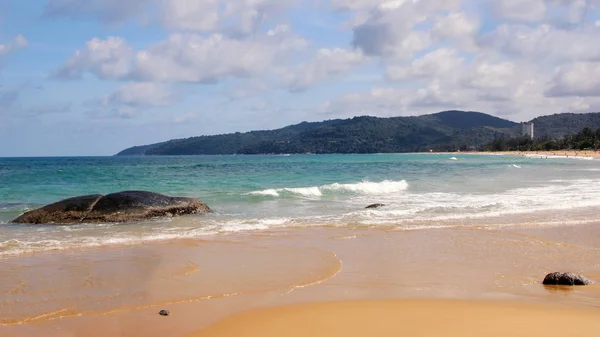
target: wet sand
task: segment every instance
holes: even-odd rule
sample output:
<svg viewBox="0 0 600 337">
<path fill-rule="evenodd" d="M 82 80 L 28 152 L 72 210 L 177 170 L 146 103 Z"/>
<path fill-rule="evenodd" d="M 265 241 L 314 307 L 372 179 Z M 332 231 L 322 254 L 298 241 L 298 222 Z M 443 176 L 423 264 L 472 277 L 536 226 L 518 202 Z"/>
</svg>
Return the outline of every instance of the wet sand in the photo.
<svg viewBox="0 0 600 337">
<path fill-rule="evenodd" d="M 447 305 L 468 315 L 489 311 L 489 317 L 507 317 L 514 308 L 528 311 L 521 316 L 530 316 L 548 324 L 558 324 L 554 315 L 564 315 L 565 327 L 575 323 L 575 316 L 585 320 L 588 309 L 599 315 L 600 285 L 572 288 L 543 287 L 540 282 L 546 273 L 556 271 L 574 271 L 600 281 L 600 225 L 593 223 L 568 227 L 509 226 L 498 229 L 486 227 L 468 229 L 456 228 L 401 231 L 370 228 L 295 228 L 214 236 L 204 240 L 184 240 L 140 245 L 61 251 L 2 258 L 0 278 L 0 336 L 40 336 L 184 336 L 201 330 L 233 314 L 252 309 L 287 307 L 280 312 L 303 310 L 307 320 L 317 319 L 313 312 L 327 312 L 332 318 L 350 320 L 360 315 L 367 303 L 373 303 L 373 313 L 381 313 L 388 304 L 403 317 L 408 310 L 406 300 L 423 298 L 442 300 L 430 308 L 432 318 Z M 280 310 L 248 312 L 253 317 L 269 317 Z M 165 318 L 157 314 L 160 309 L 170 309 L 171 315 Z M 314 303 L 352 301 L 344 304 L 316 304 Z M 548 305 L 559 306 L 555 314 Z M 348 310 L 336 315 L 337 309 Z M 582 327 L 589 323 L 577 321 Z M 449 300 L 462 300 L 458 304 Z"/>
</svg>

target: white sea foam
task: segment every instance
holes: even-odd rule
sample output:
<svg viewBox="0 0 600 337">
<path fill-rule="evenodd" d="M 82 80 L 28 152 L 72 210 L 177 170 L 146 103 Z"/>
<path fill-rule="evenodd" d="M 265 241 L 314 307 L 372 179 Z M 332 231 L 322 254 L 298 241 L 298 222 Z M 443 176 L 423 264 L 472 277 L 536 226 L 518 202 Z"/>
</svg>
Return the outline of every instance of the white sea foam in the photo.
<svg viewBox="0 0 600 337">
<path fill-rule="evenodd" d="M 158 232 L 158 233 L 149 232 L 139 233 L 123 233 L 110 237 L 100 235 L 96 236 L 76 236 L 56 238 L 52 238 L 36 240 L 23 240 L 11 239 L 6 241 L 0 242 L 0 256 L 6 256 L 37 252 L 69 249 L 78 248 L 85 248 L 116 245 L 128 245 L 137 244 L 145 242 L 190 238 L 197 238 L 203 236 L 216 234 L 217 232 L 202 228 L 192 229 L 188 229 L 184 231 L 169 233 Z"/>
<path fill-rule="evenodd" d="M 247 193 L 247 195 L 257 195 L 268 196 L 272 196 L 276 197 L 280 195 L 276 189 L 265 189 L 267 190 L 256 191 Z"/>
<path fill-rule="evenodd" d="M 513 163 L 512 167 L 517 168 L 519 168 L 520 170 L 521 166 L 514 164 Z"/>
<path fill-rule="evenodd" d="M 324 195 L 321 191 L 320 187 L 307 187 L 303 188 L 286 188 L 282 189 L 283 191 L 290 192 L 294 194 L 297 194 L 308 197 L 318 197 Z"/>
<path fill-rule="evenodd" d="M 459 160 L 455 157 L 451 157 L 451 158 L 448 159 L 451 160 L 455 160 L 453 161 Z"/>
<path fill-rule="evenodd" d="M 400 192 L 407 190 L 409 185 L 405 180 L 397 181 L 386 180 L 379 182 L 373 182 L 365 181 L 357 183 L 351 183 L 347 184 L 335 183 L 327 185 L 309 187 L 291 188 L 268 189 L 246 193 L 246 195 L 256 195 L 278 197 L 284 194 L 298 195 L 305 197 L 320 197 L 326 194 L 345 193 L 349 193 L 361 195 L 377 195 L 390 194 Z"/>
<path fill-rule="evenodd" d="M 408 189 L 408 184 L 405 180 L 399 181 L 394 181 L 387 180 L 380 182 L 370 182 L 366 181 L 355 184 L 342 184 L 336 183 L 329 185 L 321 187 L 326 190 L 335 191 L 346 191 L 361 194 L 373 195 L 380 194 L 387 194 L 399 192 L 404 191 Z"/>
</svg>

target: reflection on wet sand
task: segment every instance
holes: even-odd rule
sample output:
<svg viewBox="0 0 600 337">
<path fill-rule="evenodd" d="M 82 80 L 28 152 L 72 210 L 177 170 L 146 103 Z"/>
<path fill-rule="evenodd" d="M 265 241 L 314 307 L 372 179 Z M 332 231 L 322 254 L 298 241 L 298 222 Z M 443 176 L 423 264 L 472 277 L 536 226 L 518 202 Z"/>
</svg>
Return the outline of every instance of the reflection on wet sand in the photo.
<svg viewBox="0 0 600 337">
<path fill-rule="evenodd" d="M 0 284 L 1 299 L 0 314 L 0 324 L 6 325 L 30 323 L 66 317 L 115 313 L 178 303 L 220 298 L 235 295 L 289 289 L 319 282 L 330 277 L 339 270 L 339 262 L 333 254 L 316 249 L 306 249 L 302 251 L 303 260 L 298 263 L 292 263 L 301 252 L 292 248 L 278 247 L 269 248 L 249 245 L 238 245 L 227 242 L 200 242 L 193 244 L 168 243 L 142 246 L 123 247 L 107 250 L 71 251 L 67 253 L 33 255 L 20 258 L 7 258 L 3 262 L 8 271 Z"/>
<path fill-rule="evenodd" d="M 558 228 L 509 227 L 498 230 L 457 228 L 405 231 L 385 231 L 374 229 L 309 228 L 272 230 L 255 235 L 241 233 L 215 237 L 211 240 L 188 240 L 98 249 L 27 255 L 4 259 L 0 290 L 1 335 L 21 337 L 44 335 L 50 337 L 81 335 L 92 336 L 151 336 L 158 335 L 183 336 L 239 311 L 247 309 L 313 302 L 423 298 L 539 302 L 584 307 L 596 307 L 600 300 L 600 285 L 564 289 L 544 287 L 540 283 L 546 273 L 554 271 L 574 271 L 600 281 L 600 253 L 596 225 Z M 158 316 L 158 311 L 165 308 L 172 312 L 168 317 Z"/>
</svg>

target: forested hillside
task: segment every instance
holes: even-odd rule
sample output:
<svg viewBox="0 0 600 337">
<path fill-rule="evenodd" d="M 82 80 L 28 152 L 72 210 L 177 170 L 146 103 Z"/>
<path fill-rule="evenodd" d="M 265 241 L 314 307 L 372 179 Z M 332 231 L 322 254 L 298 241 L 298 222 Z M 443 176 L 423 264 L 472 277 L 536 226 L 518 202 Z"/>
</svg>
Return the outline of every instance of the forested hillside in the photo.
<svg viewBox="0 0 600 337">
<path fill-rule="evenodd" d="M 347 119 L 338 119 L 319 122 L 305 122 L 280 129 L 195 137 L 172 140 L 161 143 L 133 147 L 122 151 L 117 155 L 193 155 L 238 154 L 325 153 L 390 153 L 434 151 L 450 151 L 479 149 L 497 139 L 504 138 L 513 138 L 520 135 L 520 124 L 482 113 L 465 111 L 445 111 L 439 113 L 419 116 L 383 118 L 364 116 Z M 534 118 L 536 136 L 551 138 L 560 138 L 567 134 L 575 134 L 586 126 L 595 129 L 600 127 L 600 113 L 588 114 L 563 114 Z"/>
</svg>

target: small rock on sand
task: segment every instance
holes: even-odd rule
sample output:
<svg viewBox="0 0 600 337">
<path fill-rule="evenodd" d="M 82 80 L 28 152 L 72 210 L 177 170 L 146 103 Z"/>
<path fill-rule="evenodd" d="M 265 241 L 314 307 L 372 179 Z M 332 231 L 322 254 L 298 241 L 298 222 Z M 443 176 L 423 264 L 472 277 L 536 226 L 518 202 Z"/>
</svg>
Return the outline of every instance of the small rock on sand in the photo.
<svg viewBox="0 0 600 337">
<path fill-rule="evenodd" d="M 372 209 L 379 208 L 387 205 L 379 203 L 377 203 L 375 204 L 372 204 L 368 206 L 364 207 L 367 209 Z"/>
<path fill-rule="evenodd" d="M 566 273 L 555 272 L 546 275 L 542 283 L 545 285 L 564 285 L 568 286 L 581 285 L 586 285 L 591 284 L 594 282 L 584 276 L 568 272 Z"/>
</svg>

